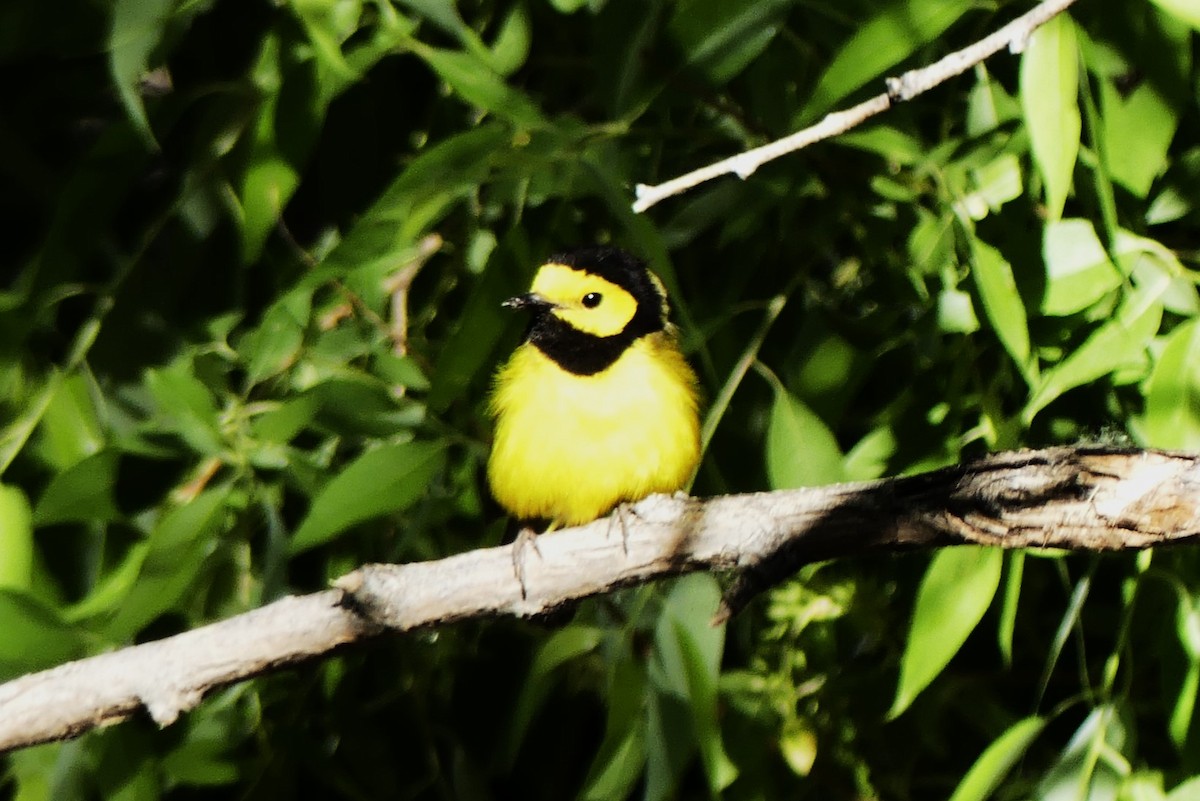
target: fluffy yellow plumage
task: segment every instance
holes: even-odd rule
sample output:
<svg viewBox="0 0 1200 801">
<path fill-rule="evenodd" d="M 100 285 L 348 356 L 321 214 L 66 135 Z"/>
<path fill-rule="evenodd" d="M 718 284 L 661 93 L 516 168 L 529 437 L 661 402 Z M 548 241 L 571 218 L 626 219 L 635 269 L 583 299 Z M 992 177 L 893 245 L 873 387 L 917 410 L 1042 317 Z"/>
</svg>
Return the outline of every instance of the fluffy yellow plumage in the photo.
<svg viewBox="0 0 1200 801">
<path fill-rule="evenodd" d="M 667 317 L 667 302 L 661 283 L 637 260 L 616 248 L 593 248 L 555 256 L 538 270 L 529 294 L 507 301 L 507 306 L 532 310 L 534 317 L 527 337 L 497 374 L 491 409 L 497 421 L 488 474 L 493 493 L 500 504 L 519 519 L 548 519 L 560 525 L 576 525 L 600 517 L 622 502 L 635 501 L 655 492 L 673 492 L 687 485 L 699 459 L 699 422 L 695 374 L 680 352 Z"/>
</svg>

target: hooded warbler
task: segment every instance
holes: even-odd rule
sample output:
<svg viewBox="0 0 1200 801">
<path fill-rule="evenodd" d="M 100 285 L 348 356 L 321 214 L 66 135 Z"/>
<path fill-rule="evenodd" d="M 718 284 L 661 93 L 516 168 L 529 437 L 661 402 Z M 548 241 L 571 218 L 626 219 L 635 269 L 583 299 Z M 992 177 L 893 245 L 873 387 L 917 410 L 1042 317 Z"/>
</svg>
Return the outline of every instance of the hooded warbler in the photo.
<svg viewBox="0 0 1200 801">
<path fill-rule="evenodd" d="M 690 481 L 700 456 L 697 379 L 679 348 L 663 285 L 642 261 L 615 247 L 594 247 L 553 255 L 536 273 L 529 293 L 505 301 L 504 306 L 529 312 L 533 316 L 526 337 L 497 375 L 489 409 L 497 422 L 487 472 L 492 491 L 499 504 L 517 518 L 550 520 L 552 526 L 578 525 L 603 516 L 619 504 L 683 489 Z"/>
</svg>

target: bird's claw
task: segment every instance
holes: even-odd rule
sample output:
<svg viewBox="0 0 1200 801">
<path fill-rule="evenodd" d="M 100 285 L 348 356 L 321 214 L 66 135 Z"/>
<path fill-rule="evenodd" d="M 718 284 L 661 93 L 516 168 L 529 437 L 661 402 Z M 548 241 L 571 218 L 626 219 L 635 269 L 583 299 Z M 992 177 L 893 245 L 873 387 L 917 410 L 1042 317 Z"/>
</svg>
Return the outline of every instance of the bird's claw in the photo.
<svg viewBox="0 0 1200 801">
<path fill-rule="evenodd" d="M 527 592 L 525 562 L 525 548 L 531 548 L 541 559 L 541 553 L 536 541 L 537 535 L 531 527 L 525 526 L 520 529 L 512 545 L 512 560 L 514 575 L 520 586 L 522 600 L 527 600 Z"/>
</svg>

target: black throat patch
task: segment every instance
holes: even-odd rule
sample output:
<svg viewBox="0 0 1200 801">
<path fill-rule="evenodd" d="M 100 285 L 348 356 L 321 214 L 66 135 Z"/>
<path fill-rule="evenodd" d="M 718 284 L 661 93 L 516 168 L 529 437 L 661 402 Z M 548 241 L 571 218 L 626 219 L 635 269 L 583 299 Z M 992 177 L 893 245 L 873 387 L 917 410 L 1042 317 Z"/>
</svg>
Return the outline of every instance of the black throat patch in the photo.
<svg viewBox="0 0 1200 801">
<path fill-rule="evenodd" d="M 664 325 L 659 314 L 640 298 L 633 317 L 619 333 L 603 337 L 579 331 L 547 311 L 539 313 L 532 322 L 527 340 L 558 365 L 570 373 L 583 376 L 593 375 L 606 369 L 614 363 L 628 347 L 641 337 L 663 329 Z"/>
</svg>

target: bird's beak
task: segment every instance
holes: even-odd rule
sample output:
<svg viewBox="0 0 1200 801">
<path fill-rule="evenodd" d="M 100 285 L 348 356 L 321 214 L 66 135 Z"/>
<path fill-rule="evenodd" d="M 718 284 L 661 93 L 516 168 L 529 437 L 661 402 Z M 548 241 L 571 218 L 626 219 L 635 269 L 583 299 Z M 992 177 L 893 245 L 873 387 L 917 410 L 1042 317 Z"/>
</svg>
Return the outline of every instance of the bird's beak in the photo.
<svg viewBox="0 0 1200 801">
<path fill-rule="evenodd" d="M 515 310 L 532 310 L 536 311 L 550 309 L 555 305 L 543 297 L 535 293 L 529 293 L 508 299 L 502 303 L 502 307 Z"/>
</svg>

